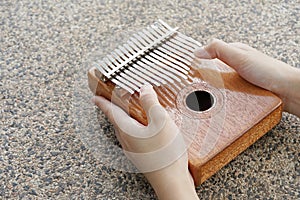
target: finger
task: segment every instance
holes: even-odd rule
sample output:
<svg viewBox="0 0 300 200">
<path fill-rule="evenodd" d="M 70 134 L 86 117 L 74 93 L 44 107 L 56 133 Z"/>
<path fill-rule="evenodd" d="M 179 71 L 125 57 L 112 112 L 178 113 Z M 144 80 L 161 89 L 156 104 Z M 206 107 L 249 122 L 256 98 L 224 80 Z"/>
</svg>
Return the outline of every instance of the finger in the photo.
<svg viewBox="0 0 300 200">
<path fill-rule="evenodd" d="M 236 42 L 232 43 L 227 43 L 230 45 L 243 50 L 247 51 L 251 51 L 255 50 L 255 49 L 248 45 L 240 42 Z"/>
<path fill-rule="evenodd" d="M 110 122 L 114 124 L 115 122 L 115 121 L 112 114 L 112 105 L 113 107 L 112 103 L 103 97 L 101 96 L 95 96 L 90 100 L 101 110 L 102 110 L 103 113 L 107 116 L 110 121 Z"/>
<path fill-rule="evenodd" d="M 234 46 L 217 39 L 215 39 L 206 46 L 204 48 L 198 49 L 194 52 L 195 56 L 206 59 L 212 59 L 217 58 L 228 65 L 234 68 L 234 69 L 238 69 L 244 62 L 246 57 L 246 52 L 243 50 Z"/>
<path fill-rule="evenodd" d="M 121 121 L 126 121 L 129 119 L 131 119 L 122 109 L 101 96 L 94 96 L 91 100 L 95 105 L 99 107 L 108 118 L 111 123 L 117 126 L 119 125 L 115 122 L 117 121 L 118 123 Z"/>
<path fill-rule="evenodd" d="M 216 58 L 220 59 L 220 60 L 224 61 L 228 60 L 232 58 L 232 55 L 235 55 L 240 54 L 240 50 L 237 48 L 228 44 L 223 41 L 217 39 L 213 39 L 210 43 L 203 48 L 201 49 L 196 50 L 195 54 L 198 55 L 200 50 L 200 54 L 203 49 L 207 54 L 206 56 L 210 55 L 209 56 L 211 59 Z M 205 53 L 201 53 L 204 54 L 205 56 Z"/>
<path fill-rule="evenodd" d="M 204 59 L 212 59 L 211 55 L 208 53 L 204 47 L 201 47 L 199 48 L 194 51 L 194 55 L 199 58 Z"/>
</svg>

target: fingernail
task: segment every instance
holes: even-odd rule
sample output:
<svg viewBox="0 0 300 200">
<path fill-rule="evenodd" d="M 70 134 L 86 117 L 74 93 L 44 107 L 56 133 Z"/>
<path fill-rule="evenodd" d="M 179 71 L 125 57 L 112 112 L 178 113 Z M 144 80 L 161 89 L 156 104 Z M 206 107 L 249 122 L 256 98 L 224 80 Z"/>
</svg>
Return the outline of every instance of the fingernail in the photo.
<svg viewBox="0 0 300 200">
<path fill-rule="evenodd" d="M 211 38 L 207 41 L 207 45 L 208 45 L 214 42 L 219 41 L 219 39 L 215 38 Z"/>
<path fill-rule="evenodd" d="M 156 95 L 155 91 L 153 90 L 153 86 L 149 84 L 146 84 L 142 86 L 140 90 L 140 97 L 139 95 L 140 100 L 144 98 L 145 97 L 149 98 L 147 97 L 151 96 Z"/>
<path fill-rule="evenodd" d="M 197 57 L 202 58 L 209 58 L 210 57 L 207 51 L 202 47 L 199 48 L 194 51 L 194 55 Z"/>
<path fill-rule="evenodd" d="M 92 97 L 90 100 L 91 103 L 95 104 L 96 101 L 95 97 Z"/>
<path fill-rule="evenodd" d="M 143 93 L 146 91 L 148 91 L 152 88 L 154 87 L 150 84 L 148 83 L 145 84 L 141 87 L 140 92 Z"/>
</svg>

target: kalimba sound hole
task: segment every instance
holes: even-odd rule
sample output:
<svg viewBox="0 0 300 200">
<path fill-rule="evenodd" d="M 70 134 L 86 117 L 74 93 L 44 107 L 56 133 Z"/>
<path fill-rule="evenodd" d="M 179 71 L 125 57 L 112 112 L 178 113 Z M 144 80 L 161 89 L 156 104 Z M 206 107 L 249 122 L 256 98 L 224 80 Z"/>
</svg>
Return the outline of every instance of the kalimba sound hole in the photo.
<svg viewBox="0 0 300 200">
<path fill-rule="evenodd" d="M 213 106 L 214 102 L 214 97 L 209 92 L 201 90 L 196 90 L 198 91 L 194 91 L 187 96 L 186 100 L 186 104 L 188 107 L 190 109 L 194 111 L 202 112 L 207 110 L 211 108 Z"/>
</svg>

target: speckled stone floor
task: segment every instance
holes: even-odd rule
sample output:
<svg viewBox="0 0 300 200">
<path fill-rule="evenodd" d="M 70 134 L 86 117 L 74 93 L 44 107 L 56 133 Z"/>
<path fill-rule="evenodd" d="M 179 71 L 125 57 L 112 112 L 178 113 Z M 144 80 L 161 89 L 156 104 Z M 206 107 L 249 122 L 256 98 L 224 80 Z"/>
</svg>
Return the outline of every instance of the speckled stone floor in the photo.
<svg viewBox="0 0 300 200">
<path fill-rule="evenodd" d="M 140 1 L 117 0 L 83 1 L 11 1 L 1 0 L 0 5 L 0 153 L 0 199 L 155 199 L 156 197 L 152 189 L 142 175 L 118 171 L 104 163 L 81 141 L 82 132 L 90 126 L 80 126 L 85 122 L 92 126 L 100 121 L 101 129 L 109 135 L 113 129 L 101 113 L 91 115 L 92 120 L 79 119 L 75 111 L 79 101 L 75 94 L 79 89 L 88 92 L 87 84 L 80 77 L 86 73 L 87 63 L 91 52 L 100 51 L 108 44 L 114 45 L 118 39 L 112 40 L 112 36 L 129 27 L 145 27 L 160 18 L 201 42 L 205 43 L 211 38 L 219 38 L 229 42 L 236 41 L 247 43 L 276 58 L 300 69 L 300 1 L 265 1 L 261 0 L 241 1 L 187 1 L 160 1 L 156 0 Z M 300 199 L 300 125 L 299 118 L 285 113 L 281 122 L 256 143 L 197 189 L 200 199 Z"/>
</svg>

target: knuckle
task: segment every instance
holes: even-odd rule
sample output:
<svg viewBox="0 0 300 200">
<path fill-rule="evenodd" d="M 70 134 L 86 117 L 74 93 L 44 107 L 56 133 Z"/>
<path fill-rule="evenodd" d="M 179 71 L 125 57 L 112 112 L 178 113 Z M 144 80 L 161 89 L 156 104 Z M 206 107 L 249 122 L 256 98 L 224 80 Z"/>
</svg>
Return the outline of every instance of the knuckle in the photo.
<svg viewBox="0 0 300 200">
<path fill-rule="evenodd" d="M 213 39 L 210 44 L 209 46 L 213 48 L 217 48 L 221 45 L 221 41 L 217 39 Z"/>
</svg>

